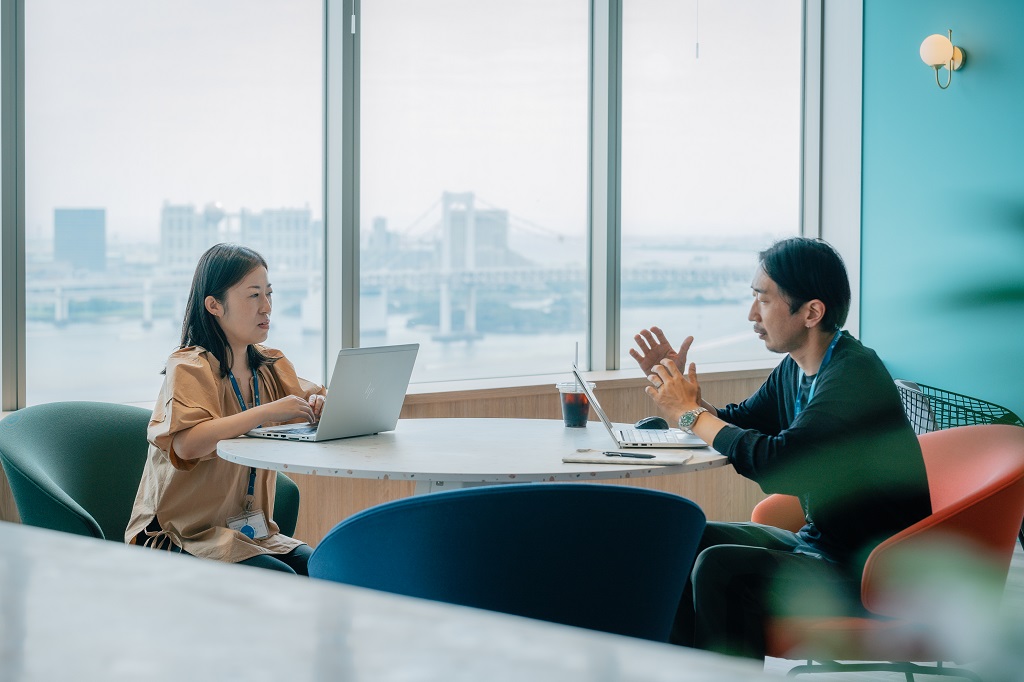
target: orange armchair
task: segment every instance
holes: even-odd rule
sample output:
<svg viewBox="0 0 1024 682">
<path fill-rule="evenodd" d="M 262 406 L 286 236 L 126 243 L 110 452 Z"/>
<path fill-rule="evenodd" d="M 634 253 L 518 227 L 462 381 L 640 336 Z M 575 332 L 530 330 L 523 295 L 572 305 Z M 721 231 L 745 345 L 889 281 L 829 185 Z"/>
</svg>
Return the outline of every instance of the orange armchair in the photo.
<svg viewBox="0 0 1024 682">
<path fill-rule="evenodd" d="M 931 493 L 933 514 L 881 543 L 870 553 L 862 576 L 861 599 L 869 617 L 786 617 L 773 619 L 766 633 L 769 657 L 807 660 L 789 673 L 879 670 L 903 673 L 911 681 L 914 673 L 953 676 L 981 680 L 972 670 L 942 665 L 944 661 L 971 661 L 983 655 L 984 641 L 964 635 L 967 630 L 984 633 L 977 625 L 993 623 L 1024 514 L 1024 428 L 1004 425 L 976 425 L 919 435 Z M 796 531 L 804 522 L 797 497 L 773 494 L 754 509 L 752 521 Z M 909 661 L 937 661 L 933 666 Z M 838 661 L 873 661 L 867 664 Z"/>
<path fill-rule="evenodd" d="M 799 500 L 796 496 L 782 494 L 772 494 L 756 505 L 751 515 L 751 520 L 756 523 L 767 525 L 793 532 L 799 531 L 805 524 L 805 516 Z"/>
</svg>

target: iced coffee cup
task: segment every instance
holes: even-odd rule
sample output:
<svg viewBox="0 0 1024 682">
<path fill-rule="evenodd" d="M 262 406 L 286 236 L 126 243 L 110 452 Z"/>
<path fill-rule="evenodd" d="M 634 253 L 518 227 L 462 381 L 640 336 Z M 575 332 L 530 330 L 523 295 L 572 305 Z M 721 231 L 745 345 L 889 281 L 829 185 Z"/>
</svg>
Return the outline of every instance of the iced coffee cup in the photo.
<svg viewBox="0 0 1024 682">
<path fill-rule="evenodd" d="M 589 401 L 580 384 L 574 381 L 569 381 L 556 384 L 560 394 L 564 426 L 573 428 L 586 427 L 589 415 Z M 591 382 L 587 382 L 590 390 L 594 389 L 596 385 Z"/>
</svg>

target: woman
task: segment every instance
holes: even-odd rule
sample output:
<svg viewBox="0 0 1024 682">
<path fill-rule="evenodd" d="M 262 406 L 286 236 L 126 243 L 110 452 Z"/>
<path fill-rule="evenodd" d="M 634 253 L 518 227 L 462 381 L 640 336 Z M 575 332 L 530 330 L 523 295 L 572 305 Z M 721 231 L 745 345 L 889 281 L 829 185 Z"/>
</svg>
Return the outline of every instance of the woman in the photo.
<svg viewBox="0 0 1024 682">
<path fill-rule="evenodd" d="M 319 419 L 326 389 L 297 377 L 293 365 L 278 351 L 261 345 L 269 335 L 272 292 L 266 262 L 257 252 L 238 245 L 218 244 L 209 249 L 198 261 L 185 312 L 180 346 L 167 361 L 164 381 L 148 430 L 149 454 L 125 537 L 127 543 L 305 575 L 310 547 L 281 533 L 272 518 L 277 473 L 223 461 L 216 454 L 216 442 L 239 436 L 258 426 L 300 421 L 315 422 Z"/>
</svg>

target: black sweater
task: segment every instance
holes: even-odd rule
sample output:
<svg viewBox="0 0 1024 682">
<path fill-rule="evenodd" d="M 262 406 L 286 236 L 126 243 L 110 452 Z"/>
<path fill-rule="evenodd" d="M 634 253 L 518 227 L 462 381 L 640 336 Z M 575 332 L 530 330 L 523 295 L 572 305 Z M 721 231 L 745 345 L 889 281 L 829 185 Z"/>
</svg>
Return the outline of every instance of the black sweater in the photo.
<svg viewBox="0 0 1024 682">
<path fill-rule="evenodd" d="M 729 424 L 714 438 L 714 448 L 728 457 L 737 472 L 758 483 L 764 492 L 794 494 L 801 499 L 807 522 L 799 534 L 825 556 L 859 572 L 870 550 L 883 540 L 927 516 L 931 510 L 926 474 L 919 443 L 906 417 L 894 382 L 876 354 L 844 331 L 828 364 L 820 371 L 811 401 L 797 417 L 794 405 L 801 374 L 796 362 L 788 355 L 755 394 L 738 405 L 732 404 L 718 410 L 718 416 Z"/>
</svg>

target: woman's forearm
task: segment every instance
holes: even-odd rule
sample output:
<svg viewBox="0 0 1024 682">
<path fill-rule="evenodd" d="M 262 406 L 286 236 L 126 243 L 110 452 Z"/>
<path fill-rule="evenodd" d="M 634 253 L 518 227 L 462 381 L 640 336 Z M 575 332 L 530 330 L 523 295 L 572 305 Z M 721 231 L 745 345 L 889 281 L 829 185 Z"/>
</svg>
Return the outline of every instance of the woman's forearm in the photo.
<svg viewBox="0 0 1024 682">
<path fill-rule="evenodd" d="M 257 407 L 234 415 L 208 420 L 176 434 L 173 439 L 174 452 L 181 460 L 197 460 L 215 453 L 217 442 L 239 436 L 259 426 L 261 422 L 259 411 Z"/>
</svg>

